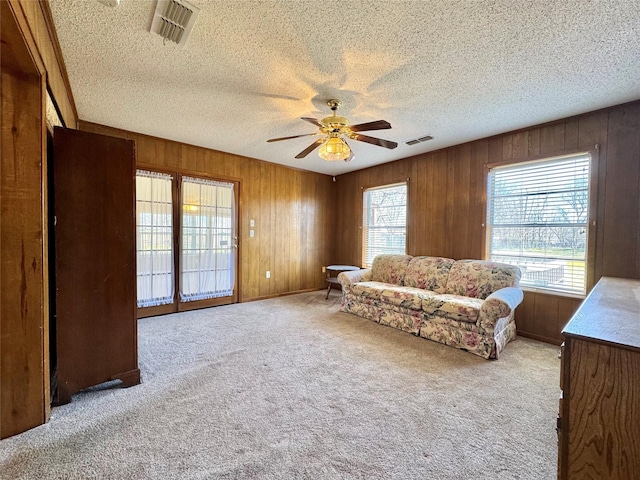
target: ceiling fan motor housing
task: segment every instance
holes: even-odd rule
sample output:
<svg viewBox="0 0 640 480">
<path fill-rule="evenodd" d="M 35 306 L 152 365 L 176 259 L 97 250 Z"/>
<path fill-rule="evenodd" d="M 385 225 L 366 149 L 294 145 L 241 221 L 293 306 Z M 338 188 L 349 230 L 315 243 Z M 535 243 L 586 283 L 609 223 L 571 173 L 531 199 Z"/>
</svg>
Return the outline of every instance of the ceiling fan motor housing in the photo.
<svg viewBox="0 0 640 480">
<path fill-rule="evenodd" d="M 323 124 L 328 126 L 332 128 L 340 128 L 349 126 L 349 121 L 345 117 L 334 115 L 324 118 L 322 121 Z"/>
<path fill-rule="evenodd" d="M 331 128 L 326 132 L 334 131 L 335 133 L 339 133 L 340 129 L 349 126 L 349 121 L 344 117 L 336 115 L 337 109 L 341 106 L 342 102 L 336 99 L 327 100 L 327 104 L 333 112 L 333 115 L 328 117 L 324 118 L 321 123 Z"/>
</svg>

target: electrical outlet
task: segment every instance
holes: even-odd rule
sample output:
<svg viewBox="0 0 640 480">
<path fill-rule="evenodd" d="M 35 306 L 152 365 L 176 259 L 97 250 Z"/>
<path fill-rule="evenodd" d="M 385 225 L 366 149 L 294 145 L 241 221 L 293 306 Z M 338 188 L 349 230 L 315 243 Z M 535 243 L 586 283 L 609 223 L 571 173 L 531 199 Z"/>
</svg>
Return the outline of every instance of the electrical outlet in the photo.
<svg viewBox="0 0 640 480">
<path fill-rule="evenodd" d="M 249 233 L 250 238 L 253 238 L 254 236 L 254 230 L 250 230 Z"/>
<path fill-rule="evenodd" d="M 326 273 L 326 267 L 324 266 L 322 266 L 322 273 Z"/>
<path fill-rule="evenodd" d="M 269 279 L 271 275 L 270 272 L 271 271 L 266 271 L 266 278 Z"/>
</svg>

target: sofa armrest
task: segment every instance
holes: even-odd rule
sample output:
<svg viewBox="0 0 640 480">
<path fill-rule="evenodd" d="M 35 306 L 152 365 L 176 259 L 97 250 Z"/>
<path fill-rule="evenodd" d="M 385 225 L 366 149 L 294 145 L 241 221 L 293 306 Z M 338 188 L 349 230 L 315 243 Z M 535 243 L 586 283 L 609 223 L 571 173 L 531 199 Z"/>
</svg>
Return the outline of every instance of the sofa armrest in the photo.
<svg viewBox="0 0 640 480">
<path fill-rule="evenodd" d="M 507 317 L 512 314 L 516 307 L 522 302 L 524 297 L 523 292 L 520 288 L 514 287 L 505 287 L 489 295 L 482 303 L 479 314 L 478 326 L 488 332 L 492 331 L 499 319 Z"/>
<path fill-rule="evenodd" d="M 372 272 L 370 268 L 365 269 L 350 271 L 341 272 L 338 276 L 338 280 L 342 286 L 347 286 L 358 282 L 371 281 L 372 276 Z"/>
</svg>

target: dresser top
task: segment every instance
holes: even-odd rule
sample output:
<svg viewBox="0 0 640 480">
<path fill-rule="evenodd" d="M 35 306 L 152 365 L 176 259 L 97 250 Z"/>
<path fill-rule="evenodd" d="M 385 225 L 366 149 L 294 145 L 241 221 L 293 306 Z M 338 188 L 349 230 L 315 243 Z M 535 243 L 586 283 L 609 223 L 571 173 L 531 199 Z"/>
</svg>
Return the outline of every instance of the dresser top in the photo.
<svg viewBox="0 0 640 480">
<path fill-rule="evenodd" d="M 602 342 L 617 344 L 635 349 L 640 349 L 640 280 L 616 278 L 612 277 L 602 277 L 584 301 L 562 332 L 564 336 L 575 336 Z"/>
</svg>

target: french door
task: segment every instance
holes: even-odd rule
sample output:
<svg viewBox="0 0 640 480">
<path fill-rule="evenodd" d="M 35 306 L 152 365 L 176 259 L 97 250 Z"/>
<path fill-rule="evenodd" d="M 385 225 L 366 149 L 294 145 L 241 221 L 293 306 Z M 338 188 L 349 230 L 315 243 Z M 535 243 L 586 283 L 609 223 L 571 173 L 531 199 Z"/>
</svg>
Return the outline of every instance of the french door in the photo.
<svg viewBox="0 0 640 480">
<path fill-rule="evenodd" d="M 149 316 L 237 302 L 237 215 L 238 183 L 207 178 L 144 170 L 138 170 L 136 176 L 137 292 L 138 318 Z"/>
</svg>

